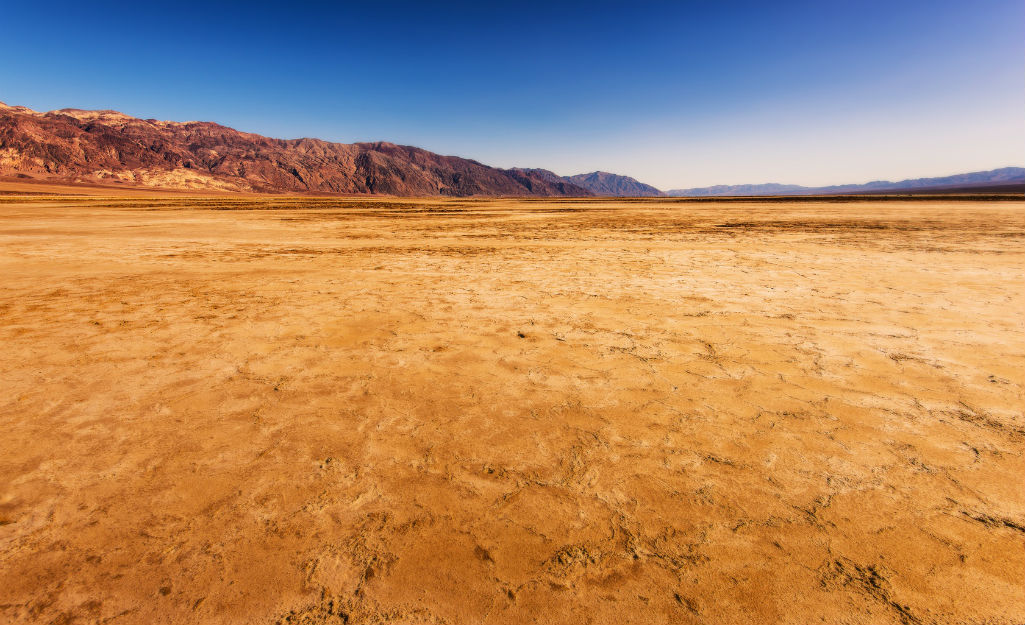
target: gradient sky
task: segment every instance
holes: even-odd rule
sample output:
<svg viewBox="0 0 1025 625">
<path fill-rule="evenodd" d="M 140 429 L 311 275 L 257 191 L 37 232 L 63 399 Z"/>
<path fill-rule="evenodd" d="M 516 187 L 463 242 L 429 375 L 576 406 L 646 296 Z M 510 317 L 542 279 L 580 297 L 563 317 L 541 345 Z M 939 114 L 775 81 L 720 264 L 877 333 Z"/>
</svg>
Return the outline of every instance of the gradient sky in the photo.
<svg viewBox="0 0 1025 625">
<path fill-rule="evenodd" d="M 216 121 L 243 130 L 281 138 L 311 136 L 341 142 L 386 140 L 472 158 L 491 165 L 544 167 L 565 175 L 599 169 L 629 175 L 664 189 L 721 184 L 776 182 L 814 185 L 939 175 L 1025 164 L 1025 3 L 1020 0 L 748 2 L 483 2 L 234 3 L 210 2 L 9 2 L 0 10 L 0 101 L 41 110 L 61 108 L 111 108 L 145 118 Z"/>
</svg>

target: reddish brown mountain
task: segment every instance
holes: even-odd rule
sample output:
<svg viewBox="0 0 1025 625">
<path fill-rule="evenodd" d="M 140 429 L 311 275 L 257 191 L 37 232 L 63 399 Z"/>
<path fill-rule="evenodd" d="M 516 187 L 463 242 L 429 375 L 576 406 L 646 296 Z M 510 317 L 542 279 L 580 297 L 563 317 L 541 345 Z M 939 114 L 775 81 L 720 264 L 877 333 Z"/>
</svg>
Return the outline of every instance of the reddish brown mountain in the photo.
<svg viewBox="0 0 1025 625">
<path fill-rule="evenodd" d="M 563 180 L 551 180 L 530 170 L 503 170 L 459 157 L 439 155 L 419 148 L 383 143 L 340 144 L 314 139 L 279 140 L 242 132 L 210 122 L 173 122 L 139 119 L 114 111 L 87 111 L 69 108 L 45 113 L 0 104 L 0 176 L 59 181 L 232 191 L 348 193 L 372 193 L 411 196 L 447 195 L 452 196 L 589 196 L 591 192 Z"/>
</svg>

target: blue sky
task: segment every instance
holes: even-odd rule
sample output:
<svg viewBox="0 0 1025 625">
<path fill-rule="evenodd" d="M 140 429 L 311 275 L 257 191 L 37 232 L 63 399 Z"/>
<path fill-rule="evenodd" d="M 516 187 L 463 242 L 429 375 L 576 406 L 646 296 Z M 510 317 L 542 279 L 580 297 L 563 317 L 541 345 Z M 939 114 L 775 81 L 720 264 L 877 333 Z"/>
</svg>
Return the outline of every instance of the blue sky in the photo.
<svg viewBox="0 0 1025 625">
<path fill-rule="evenodd" d="M 473 158 L 492 165 L 545 167 L 564 175 L 600 169 L 630 175 L 663 189 L 718 184 L 774 182 L 821 184 L 939 175 L 1025 163 L 1025 3 L 1020 0 L 901 2 L 658 2 L 374 3 L 232 3 L 211 1 L 203 3 L 11 2 L 0 13 L 0 100 L 41 110 L 69 107 L 115 109 L 146 118 L 215 121 L 247 131 L 283 138 L 311 136 L 337 141 L 387 140 Z"/>
</svg>

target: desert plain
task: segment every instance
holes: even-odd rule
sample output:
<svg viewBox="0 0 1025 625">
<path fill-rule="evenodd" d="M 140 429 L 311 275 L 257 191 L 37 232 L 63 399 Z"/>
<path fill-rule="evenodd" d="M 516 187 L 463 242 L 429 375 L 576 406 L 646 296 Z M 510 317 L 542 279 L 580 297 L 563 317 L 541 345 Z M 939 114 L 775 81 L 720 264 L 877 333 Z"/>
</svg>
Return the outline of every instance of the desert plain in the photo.
<svg viewBox="0 0 1025 625">
<path fill-rule="evenodd" d="M 1025 379 L 1025 201 L 988 198 L 895 200 L 877 198 L 730 201 L 575 199 L 534 200 L 52 195 L 13 189 L 0 202 L 0 623 L 257 623 L 562 623 L 1017 624 L 1025 623 Z"/>
</svg>

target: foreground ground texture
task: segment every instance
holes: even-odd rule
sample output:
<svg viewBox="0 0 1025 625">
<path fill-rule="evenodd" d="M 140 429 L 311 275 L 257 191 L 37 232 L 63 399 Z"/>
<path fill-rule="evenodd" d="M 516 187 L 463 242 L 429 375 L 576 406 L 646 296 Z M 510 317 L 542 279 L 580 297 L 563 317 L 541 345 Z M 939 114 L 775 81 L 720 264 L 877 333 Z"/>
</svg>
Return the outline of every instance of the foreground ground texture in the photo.
<svg viewBox="0 0 1025 625">
<path fill-rule="evenodd" d="M 0 196 L 0 623 L 899 623 L 1021 624 L 1025 619 L 1025 420 L 1022 413 L 1025 360 L 1025 201 L 735 202 L 61 198 Z"/>
</svg>

